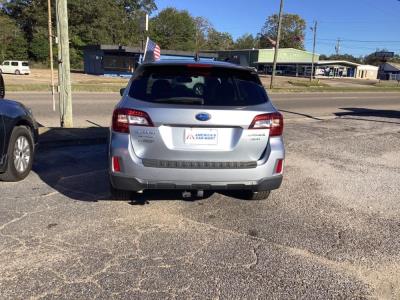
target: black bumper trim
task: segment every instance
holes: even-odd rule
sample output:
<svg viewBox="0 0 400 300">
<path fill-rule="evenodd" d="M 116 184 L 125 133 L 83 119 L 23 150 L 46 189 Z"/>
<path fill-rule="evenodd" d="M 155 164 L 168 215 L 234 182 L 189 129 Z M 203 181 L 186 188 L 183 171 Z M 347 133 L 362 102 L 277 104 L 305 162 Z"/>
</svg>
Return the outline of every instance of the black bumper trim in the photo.
<svg viewBox="0 0 400 300">
<path fill-rule="evenodd" d="M 283 175 L 278 175 L 271 178 L 267 178 L 260 180 L 257 184 L 253 185 L 237 184 L 216 185 L 210 184 L 189 184 L 159 183 L 155 182 L 147 183 L 142 183 L 136 179 L 110 175 L 110 181 L 113 187 L 117 189 L 131 191 L 138 191 L 151 189 L 168 190 L 172 189 L 173 190 L 250 190 L 258 192 L 261 191 L 267 191 L 277 189 L 280 187 L 283 179 Z"/>
<path fill-rule="evenodd" d="M 174 161 L 151 159 L 143 159 L 142 162 L 145 167 L 160 168 L 167 168 L 190 169 L 248 169 L 257 167 L 257 161 L 233 162 L 224 162 L 202 161 Z"/>
</svg>

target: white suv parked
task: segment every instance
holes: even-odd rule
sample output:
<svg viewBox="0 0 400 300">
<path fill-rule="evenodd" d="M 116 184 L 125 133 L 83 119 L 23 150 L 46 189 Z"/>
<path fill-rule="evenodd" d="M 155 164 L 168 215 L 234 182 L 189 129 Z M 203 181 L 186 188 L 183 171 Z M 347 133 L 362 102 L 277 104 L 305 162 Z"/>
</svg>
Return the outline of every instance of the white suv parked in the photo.
<svg viewBox="0 0 400 300">
<path fill-rule="evenodd" d="M 29 65 L 27 61 L 14 61 L 8 60 L 10 61 L 4 61 L 0 66 L 0 73 L 10 73 L 12 74 L 19 75 L 23 74 L 28 75 L 30 74 L 30 70 Z"/>
</svg>

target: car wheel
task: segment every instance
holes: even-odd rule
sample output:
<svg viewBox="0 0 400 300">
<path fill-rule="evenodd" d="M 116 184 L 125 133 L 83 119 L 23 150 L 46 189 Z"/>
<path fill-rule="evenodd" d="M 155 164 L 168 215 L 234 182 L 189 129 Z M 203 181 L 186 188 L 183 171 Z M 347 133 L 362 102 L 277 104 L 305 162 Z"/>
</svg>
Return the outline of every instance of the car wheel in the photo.
<svg viewBox="0 0 400 300">
<path fill-rule="evenodd" d="M 0 179 L 4 181 L 8 181 L 13 182 L 22 180 L 27 177 L 32 168 L 34 153 L 34 144 L 32 134 L 30 130 L 26 127 L 22 126 L 18 126 L 13 129 L 10 139 L 8 148 L 7 157 L 7 165 L 6 172 L 0 175 Z"/>
<path fill-rule="evenodd" d="M 15 75 L 20 75 L 21 74 L 19 70 L 16 70 L 15 73 Z"/>
<path fill-rule="evenodd" d="M 122 190 L 114 188 L 110 182 L 110 188 L 111 196 L 113 200 L 131 200 L 132 194 L 132 192 L 130 191 Z"/>
<path fill-rule="evenodd" d="M 246 196 L 246 200 L 265 200 L 269 197 L 270 193 L 270 191 L 262 191 L 256 192 L 252 191 L 248 191 Z"/>
</svg>

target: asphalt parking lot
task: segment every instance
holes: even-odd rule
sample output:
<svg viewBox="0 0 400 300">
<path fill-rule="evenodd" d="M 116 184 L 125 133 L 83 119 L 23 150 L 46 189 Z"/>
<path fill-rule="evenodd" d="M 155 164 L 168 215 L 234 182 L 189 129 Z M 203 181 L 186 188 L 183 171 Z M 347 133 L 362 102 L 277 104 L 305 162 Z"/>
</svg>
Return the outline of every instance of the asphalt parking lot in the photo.
<svg viewBox="0 0 400 300">
<path fill-rule="evenodd" d="M 400 119 L 395 113 L 384 117 L 348 116 L 327 120 L 305 120 L 287 123 L 285 134 L 287 153 L 284 184 L 281 189 L 273 192 L 267 201 L 250 202 L 239 199 L 235 194 L 213 194 L 204 199 L 184 202 L 179 193 L 162 191 L 145 194 L 142 198 L 127 202 L 110 200 L 106 174 L 106 144 L 39 149 L 33 171 L 23 183 L 0 183 L 0 292 L 2 299 L 78 299 L 101 298 L 130 299 L 209 298 L 216 299 L 293 298 L 318 299 L 339 298 L 373 298 L 400 299 Z"/>
</svg>

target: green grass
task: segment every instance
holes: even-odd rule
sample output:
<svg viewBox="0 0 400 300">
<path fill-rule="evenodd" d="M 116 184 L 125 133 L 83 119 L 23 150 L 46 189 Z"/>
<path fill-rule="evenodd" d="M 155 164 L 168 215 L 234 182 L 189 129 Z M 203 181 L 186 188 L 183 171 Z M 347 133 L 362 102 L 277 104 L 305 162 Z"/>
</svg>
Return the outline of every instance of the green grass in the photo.
<svg viewBox="0 0 400 300">
<path fill-rule="evenodd" d="M 6 87 L 6 92 L 23 92 L 28 91 L 26 92 L 34 91 L 38 92 L 39 91 L 50 91 L 50 86 L 47 84 L 7 84 Z"/>
<path fill-rule="evenodd" d="M 111 78 L 110 79 L 106 78 L 100 78 L 102 79 L 97 79 L 81 81 L 76 81 L 76 84 L 86 84 L 90 85 L 95 84 L 121 84 L 125 85 L 128 83 L 129 79 Z"/>
<path fill-rule="evenodd" d="M 126 83 L 117 83 L 95 84 L 72 84 L 72 91 L 79 92 L 119 92 L 122 87 L 123 89 L 126 85 Z M 6 86 L 6 92 L 45 92 L 50 91 L 50 85 L 46 84 L 10 84 Z"/>
<path fill-rule="evenodd" d="M 375 86 L 378 87 L 384 87 L 395 88 L 400 87 L 400 81 L 383 81 L 376 83 Z"/>
<path fill-rule="evenodd" d="M 306 81 L 304 80 L 291 80 L 287 82 L 293 86 L 300 87 L 327 87 L 328 85 L 319 81 L 319 80 Z"/>
<path fill-rule="evenodd" d="M 126 83 L 110 84 L 106 83 L 108 84 L 73 84 L 72 87 L 72 91 L 79 92 L 119 92 L 121 88 L 125 88 L 126 87 Z"/>
<path fill-rule="evenodd" d="M 281 88 L 277 87 L 269 91 L 276 93 L 302 93 L 323 92 L 400 92 L 400 87 L 379 87 L 374 86 L 370 87 L 338 87 L 324 86 L 322 87 L 285 87 Z"/>
</svg>

